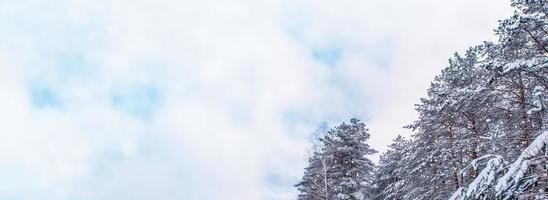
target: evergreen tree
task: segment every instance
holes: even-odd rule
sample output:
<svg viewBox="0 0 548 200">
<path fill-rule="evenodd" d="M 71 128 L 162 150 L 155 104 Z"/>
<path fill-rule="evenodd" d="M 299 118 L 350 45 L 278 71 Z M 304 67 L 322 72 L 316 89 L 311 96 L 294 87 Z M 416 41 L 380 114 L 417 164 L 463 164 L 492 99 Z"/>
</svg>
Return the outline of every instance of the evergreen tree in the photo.
<svg viewBox="0 0 548 200">
<path fill-rule="evenodd" d="M 305 173 L 303 177 L 301 182 L 295 185 L 300 192 L 298 199 L 301 200 L 329 200 L 332 195 L 333 191 L 333 182 L 330 175 L 333 172 L 331 166 L 333 160 L 332 156 L 324 154 L 320 152 L 315 152 L 309 159 L 309 166 L 305 168 Z"/>
<path fill-rule="evenodd" d="M 301 200 L 330 200 L 333 193 L 333 179 L 330 177 L 333 172 L 333 156 L 332 151 L 333 145 L 325 140 L 328 133 L 328 126 L 324 123 L 318 129 L 313 136 L 312 143 L 311 155 L 308 162 L 309 165 L 305 168 L 305 172 L 301 182 L 295 185 L 300 192 L 298 199 Z"/>
<path fill-rule="evenodd" d="M 372 161 L 366 157 L 376 152 L 366 143 L 370 136 L 365 124 L 356 119 L 351 119 L 349 124 L 344 123 L 328 131 L 326 135 L 322 137 L 318 140 L 321 147 L 309 158 L 309 166 L 305 169 L 305 173 L 302 180 L 296 186 L 300 193 L 298 198 L 303 200 L 312 199 L 341 200 L 345 199 L 358 200 L 371 199 L 373 179 L 374 165 Z"/>
<path fill-rule="evenodd" d="M 406 150 L 408 143 L 402 136 L 398 136 L 389 147 L 387 151 L 380 156 L 379 164 L 378 169 L 376 172 L 376 179 L 375 184 L 376 186 L 374 194 L 375 194 L 374 199 L 381 200 L 402 200 L 403 194 L 401 189 L 404 184 L 404 180 L 402 177 L 404 173 L 402 171 L 403 167 L 403 163 L 402 161 L 406 155 Z"/>
<path fill-rule="evenodd" d="M 481 199 L 548 199 L 548 118 L 546 110 L 548 103 L 548 0 L 511 0 L 516 12 L 510 18 L 500 21 L 496 34 L 499 38 L 498 42 L 487 42 L 469 49 L 463 54 L 456 54 L 449 60 L 449 64 L 432 82 L 425 96 L 416 107 L 418 119 L 407 127 L 414 131 L 411 139 L 396 138 L 388 151 L 381 156 L 379 166 L 372 177 L 373 165 L 365 156 L 375 153 L 365 142 L 370 137 L 364 124 L 353 118 L 349 124 L 344 123 L 332 129 L 321 139 L 322 149 L 312 156 L 300 187 L 302 199 L 407 199 L 426 200 L 447 199 L 458 200 Z M 321 198 L 315 197 L 322 191 L 326 194 Z M 324 190 L 318 187 L 323 182 Z"/>
<path fill-rule="evenodd" d="M 547 129 L 548 117 L 546 113 L 548 82 L 548 0 L 513 0 L 512 4 L 516 9 L 515 14 L 508 19 L 501 21 L 496 31 L 500 40 L 496 43 L 488 42 L 470 49 L 463 55 L 456 54 L 449 60 L 449 64 L 433 81 L 426 97 L 417 105 L 418 119 L 409 127 L 415 132 L 401 161 L 401 171 L 398 175 L 402 180 L 403 199 L 446 199 L 455 191 L 451 199 L 506 199 L 511 198 L 546 199 L 548 178 L 546 161 L 546 147 L 541 139 Z M 378 187 L 385 187 L 383 177 L 390 177 L 393 166 L 381 164 L 378 170 Z M 514 164 L 508 165 L 506 161 L 513 161 Z"/>
<path fill-rule="evenodd" d="M 334 189 L 334 199 L 340 200 L 347 199 L 361 200 L 362 199 L 371 199 L 373 179 L 374 165 L 372 161 L 366 157 L 377 152 L 366 143 L 370 136 L 364 123 L 357 119 L 352 118 L 348 124 L 344 123 L 330 130 L 326 141 L 335 147 L 331 149 L 334 157 L 333 169 L 335 173 L 333 173 Z"/>
</svg>

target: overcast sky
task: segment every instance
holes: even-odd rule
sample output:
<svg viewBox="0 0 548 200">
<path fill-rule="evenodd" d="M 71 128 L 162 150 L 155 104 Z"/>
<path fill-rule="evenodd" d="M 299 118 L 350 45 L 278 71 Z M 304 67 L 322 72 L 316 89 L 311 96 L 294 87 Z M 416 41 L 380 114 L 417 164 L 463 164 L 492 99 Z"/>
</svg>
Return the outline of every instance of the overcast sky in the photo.
<svg viewBox="0 0 548 200">
<path fill-rule="evenodd" d="M 400 128 L 415 120 L 414 105 L 425 92 L 434 75 L 438 73 L 453 53 L 495 38 L 492 31 L 499 20 L 512 14 L 509 1 L 491 0 L 294 0 L 268 1 L 246 0 L 223 1 L 113 0 L 0 0 L 0 141 L 0 199 L 33 200 L 218 200 L 294 199 L 295 191 L 292 187 L 299 179 L 306 164 L 306 150 L 310 135 L 323 121 L 332 126 L 355 117 L 365 120 L 371 130 L 370 144 L 379 151 L 383 150 L 397 134 L 409 135 L 409 131 Z"/>
</svg>

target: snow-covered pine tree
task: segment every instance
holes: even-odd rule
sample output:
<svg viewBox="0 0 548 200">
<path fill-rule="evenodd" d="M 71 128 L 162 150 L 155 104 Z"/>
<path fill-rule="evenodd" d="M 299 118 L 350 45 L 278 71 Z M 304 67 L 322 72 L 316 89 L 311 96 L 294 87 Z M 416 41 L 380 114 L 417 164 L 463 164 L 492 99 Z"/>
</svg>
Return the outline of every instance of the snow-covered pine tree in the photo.
<svg viewBox="0 0 548 200">
<path fill-rule="evenodd" d="M 459 172 L 468 161 L 472 160 L 487 149 L 483 143 L 481 138 L 486 136 L 488 127 L 485 119 L 489 116 L 486 108 L 490 101 L 489 93 L 485 91 L 483 77 L 488 75 L 487 71 L 476 67 L 478 57 L 477 52 L 479 47 L 469 49 L 464 56 L 457 54 L 449 61 L 449 66 L 442 70 L 441 74 L 437 76 L 428 91 L 428 97 L 421 99 L 421 103 L 416 106 L 420 118 L 410 126 L 415 132 L 411 146 L 410 157 L 405 166 L 410 173 L 407 181 L 412 184 L 407 186 L 405 199 L 446 199 L 450 195 L 445 191 L 453 191 L 472 179 L 474 175 L 465 176 Z"/>
<path fill-rule="evenodd" d="M 471 164 L 464 169 L 464 171 L 469 170 L 476 170 L 480 166 L 484 167 L 474 180 L 468 185 L 462 187 L 455 191 L 449 200 L 480 200 L 495 199 L 495 193 L 493 187 L 502 174 L 501 174 L 505 169 L 505 162 L 502 156 L 498 155 L 487 154 L 473 160 Z"/>
<path fill-rule="evenodd" d="M 507 172 L 499 179 L 495 188 L 496 192 L 496 197 L 499 199 L 510 199 L 514 198 L 521 199 L 548 199 L 548 131 L 545 131 L 538 136 L 534 140 L 509 167 Z"/>
<path fill-rule="evenodd" d="M 545 111 L 548 77 L 548 0 L 513 0 L 512 5 L 516 8 L 516 12 L 511 18 L 501 21 L 496 33 L 499 37 L 499 43 L 484 43 L 484 59 L 479 65 L 491 71 L 492 75 L 489 81 L 487 93 L 493 93 L 494 101 L 492 113 L 498 120 L 489 120 L 490 133 L 502 133 L 501 138 L 498 142 L 493 143 L 491 153 L 502 155 L 508 160 L 516 160 L 511 166 L 507 166 L 502 163 L 503 158 L 499 155 L 491 159 L 482 171 L 468 187 L 460 190 L 453 195 L 454 199 L 544 199 L 548 197 L 547 193 L 548 189 L 546 185 L 548 181 L 546 151 L 539 140 L 544 135 L 538 135 L 546 131 L 547 116 Z M 533 158 L 531 151 L 538 153 L 543 148 L 544 155 Z M 509 171 L 505 172 L 508 167 Z"/>
<path fill-rule="evenodd" d="M 321 152 L 314 152 L 312 156 L 309 159 L 309 166 L 305 168 L 305 172 L 301 182 L 295 185 L 300 192 L 297 199 L 302 200 L 327 200 L 331 199 L 333 186 L 332 180 L 330 176 L 332 172 L 331 167 L 332 161 L 332 156 L 326 155 Z"/>
<path fill-rule="evenodd" d="M 302 180 L 296 186 L 300 193 L 297 199 L 304 200 L 347 200 L 360 200 L 371 199 L 372 186 L 373 182 L 374 164 L 367 156 L 377 152 L 366 143 L 370 136 L 364 123 L 356 119 L 351 119 L 349 124 L 343 123 L 336 127 L 329 130 L 325 135 L 317 140 L 322 148 L 317 148 L 309 159 L 309 166 L 305 168 L 305 173 Z"/>
<path fill-rule="evenodd" d="M 473 161 L 470 166 L 477 167 L 478 162 L 488 160 L 481 172 L 468 186 L 461 188 L 454 192 L 450 200 L 489 200 L 494 199 L 498 200 L 517 199 L 548 199 L 548 175 L 546 171 L 548 160 L 548 131 L 544 131 L 528 146 L 514 162 L 508 165 L 500 155 L 485 155 Z M 538 173 L 540 169 L 541 173 Z"/>
<path fill-rule="evenodd" d="M 463 55 L 456 54 L 450 59 L 449 64 L 433 81 L 425 98 L 417 105 L 418 118 L 410 127 L 414 133 L 397 164 L 388 158 L 395 155 L 393 150 L 386 153 L 381 160 L 381 164 L 377 170 L 376 199 L 389 199 L 387 191 L 393 192 L 392 186 L 397 187 L 397 198 L 422 200 L 447 199 L 456 190 L 452 199 L 546 199 L 548 195 L 548 174 L 546 136 L 548 129 L 548 117 L 546 108 L 548 104 L 548 0 L 510 0 L 516 11 L 512 17 L 501 21 L 496 31 L 499 42 L 488 42 L 470 49 Z M 341 194 L 332 197 L 353 197 L 353 193 L 347 191 L 361 191 L 347 185 L 356 186 L 356 182 L 348 181 L 341 183 L 340 179 L 352 164 L 340 159 L 341 150 L 348 151 L 348 147 L 340 148 L 346 139 L 338 136 L 342 128 L 350 125 L 344 124 L 331 130 L 326 139 L 333 147 L 330 151 L 333 156 L 333 192 Z M 515 161 L 510 166 L 506 161 Z"/>
<path fill-rule="evenodd" d="M 402 200 L 403 195 L 402 188 L 405 183 L 403 178 L 404 172 L 402 171 L 403 167 L 403 163 L 402 161 L 406 155 L 406 149 L 409 143 L 406 139 L 401 136 L 398 136 L 389 147 L 389 149 L 380 156 L 379 164 L 378 169 L 376 172 L 375 190 L 374 195 L 374 199 L 379 200 Z"/>
<path fill-rule="evenodd" d="M 308 165 L 305 169 L 304 175 L 301 181 L 295 185 L 300 192 L 297 199 L 302 200 L 327 200 L 332 199 L 333 193 L 333 181 L 332 177 L 333 171 L 333 156 L 332 152 L 333 145 L 325 140 L 328 133 L 328 126 L 324 122 L 313 135 L 312 142 L 312 146 L 308 163 Z"/>
<path fill-rule="evenodd" d="M 515 159 L 531 142 L 539 132 L 546 129 L 546 114 L 544 110 L 546 102 L 546 88 L 548 79 L 547 22 L 548 5 L 547 0 L 511 1 L 518 11 L 512 18 L 502 21 L 497 31 L 500 38 L 499 43 L 487 43 L 469 50 L 464 57 L 457 55 L 450 60 L 450 65 L 442 71 L 441 75 L 437 76 L 428 92 L 428 97 L 421 100 L 418 108 L 419 118 L 411 127 L 416 129 L 410 152 L 415 159 L 409 160 L 407 165 L 411 173 L 406 179 L 410 186 L 406 186 L 409 199 L 444 199 L 451 185 L 455 188 L 476 184 L 471 181 L 482 180 L 478 175 L 492 175 L 497 173 L 488 173 L 483 171 L 469 170 L 467 174 L 461 174 L 450 176 L 478 157 L 489 154 L 498 154 L 509 160 Z M 493 169 L 500 170 L 501 157 L 495 157 L 485 164 Z M 468 191 L 477 191 L 476 188 Z M 537 170 L 537 175 L 541 172 Z"/>
<path fill-rule="evenodd" d="M 501 132 L 510 133 L 509 137 L 514 141 L 508 153 L 509 158 L 515 159 L 520 153 L 536 136 L 545 122 L 546 114 L 537 112 L 533 113 L 528 111 L 538 108 L 535 104 L 536 98 L 534 94 L 535 88 L 543 88 L 544 92 L 548 87 L 548 27 L 547 23 L 548 1 L 544 0 L 513 0 L 512 4 L 516 9 L 515 15 L 501 22 L 496 32 L 499 37 L 499 43 L 486 45 L 486 58 L 483 65 L 493 72 L 492 87 L 499 97 L 498 107 L 499 111 L 496 115 L 505 116 Z"/>
<path fill-rule="evenodd" d="M 326 142 L 333 145 L 332 154 L 334 157 L 333 166 L 333 172 L 334 193 L 333 200 L 354 200 L 371 199 L 371 195 L 374 176 L 374 165 L 372 161 L 366 157 L 377 152 L 366 143 L 370 135 L 364 123 L 357 119 L 353 118 L 349 123 L 344 123 L 330 130 L 326 138 Z"/>
</svg>

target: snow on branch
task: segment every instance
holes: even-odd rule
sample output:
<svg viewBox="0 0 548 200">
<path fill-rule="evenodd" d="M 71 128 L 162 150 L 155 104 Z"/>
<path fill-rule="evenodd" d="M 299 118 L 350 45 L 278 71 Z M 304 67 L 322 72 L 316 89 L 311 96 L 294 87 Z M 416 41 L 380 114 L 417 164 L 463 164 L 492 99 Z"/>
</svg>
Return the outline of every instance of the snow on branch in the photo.
<svg viewBox="0 0 548 200">
<path fill-rule="evenodd" d="M 548 144 L 548 131 L 546 131 L 538 136 L 522 153 L 510 167 L 508 171 L 504 176 L 500 178 L 495 188 L 497 192 L 497 196 L 504 195 L 504 193 L 508 193 L 512 189 L 518 189 L 514 186 L 517 186 L 519 181 L 524 177 L 525 173 L 531 164 L 531 159 L 537 156 Z"/>
<path fill-rule="evenodd" d="M 460 188 L 451 196 L 450 200 L 463 200 L 471 198 L 477 199 L 491 186 L 495 183 L 497 174 L 504 170 L 505 162 L 502 156 L 498 155 L 487 154 L 478 158 L 474 159 L 471 163 L 465 170 L 471 167 L 477 169 L 478 162 L 488 159 L 487 163 L 485 167 L 474 180 L 470 183 L 468 187 L 464 188 Z"/>
<path fill-rule="evenodd" d="M 472 162 L 466 169 L 471 167 L 476 168 L 476 167 L 480 161 L 490 158 L 485 167 L 474 180 L 470 183 L 468 187 L 463 187 L 454 192 L 449 200 L 455 200 L 478 199 L 485 195 L 486 191 L 496 183 L 495 188 L 496 196 L 498 197 L 505 198 L 513 196 L 519 190 L 532 184 L 537 180 L 535 177 L 525 177 L 525 174 L 531 165 L 537 164 L 539 160 L 534 158 L 536 158 L 545 151 L 548 144 L 548 131 L 545 131 L 535 139 L 509 167 L 508 171 L 497 181 L 497 175 L 504 171 L 507 168 L 503 158 L 501 156 L 488 154 L 473 160 Z"/>
</svg>

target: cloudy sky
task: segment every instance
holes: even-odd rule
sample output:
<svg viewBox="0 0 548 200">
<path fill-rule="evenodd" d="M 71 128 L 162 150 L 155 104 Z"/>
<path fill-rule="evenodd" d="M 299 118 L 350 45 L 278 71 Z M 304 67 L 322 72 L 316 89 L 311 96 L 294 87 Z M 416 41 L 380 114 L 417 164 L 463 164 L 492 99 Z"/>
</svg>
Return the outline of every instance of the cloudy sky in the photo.
<svg viewBox="0 0 548 200">
<path fill-rule="evenodd" d="M 324 121 L 333 126 L 355 116 L 366 121 L 372 132 L 371 145 L 381 152 L 397 134 L 409 135 L 402 127 L 415 119 L 413 106 L 424 93 L 430 81 L 453 53 L 492 38 L 498 20 L 512 14 L 509 1 L 491 0 L 291 0 L 269 1 L 245 0 L 224 1 L 114 0 L 0 0 L 0 140 L 0 199 L 13 200 L 183 200 L 228 200 L 293 199 L 296 192 L 291 188 L 298 180 L 306 163 L 306 147 L 311 133 Z"/>
</svg>

